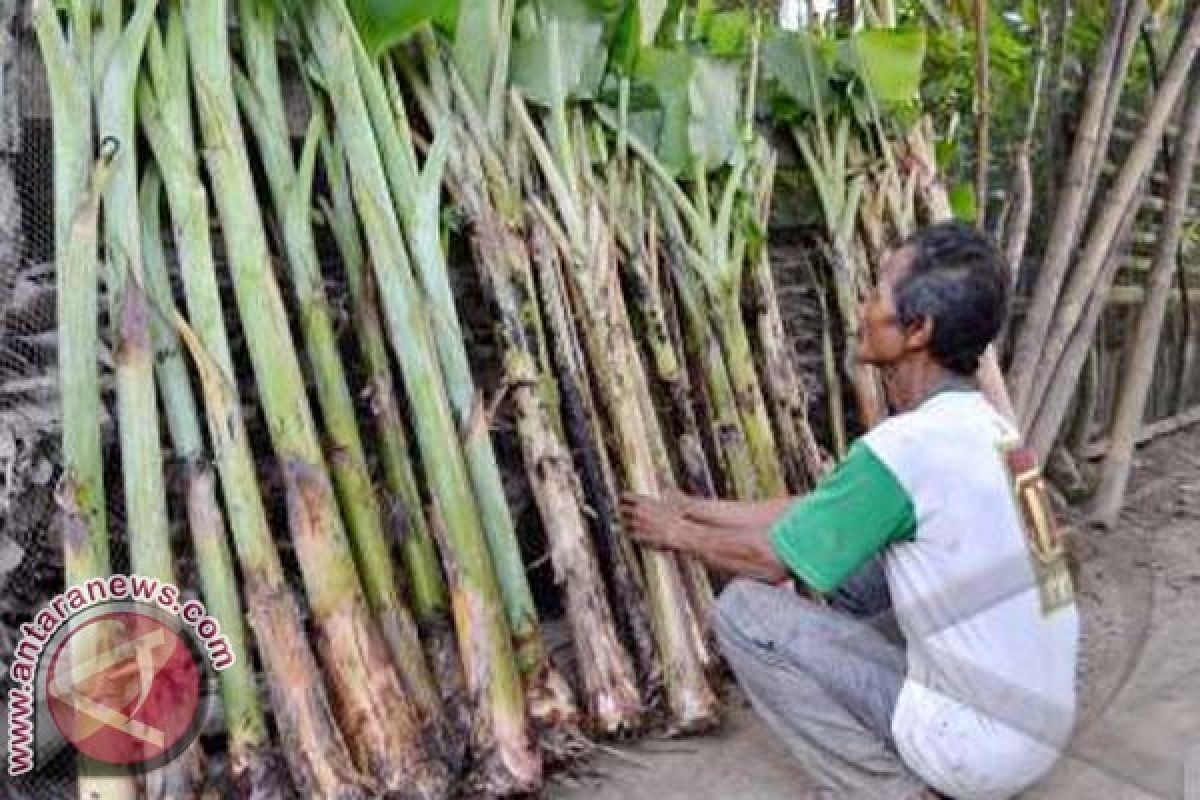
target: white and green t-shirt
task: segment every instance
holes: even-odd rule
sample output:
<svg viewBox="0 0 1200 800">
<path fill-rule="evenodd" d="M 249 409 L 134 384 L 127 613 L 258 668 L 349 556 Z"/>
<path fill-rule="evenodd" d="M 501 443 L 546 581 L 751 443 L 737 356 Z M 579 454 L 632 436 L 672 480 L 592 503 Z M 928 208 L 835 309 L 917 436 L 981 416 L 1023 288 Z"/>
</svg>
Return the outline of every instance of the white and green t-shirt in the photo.
<svg viewBox="0 0 1200 800">
<path fill-rule="evenodd" d="M 906 639 L 907 673 L 893 717 L 892 730 L 898 751 L 907 764 L 932 787 L 957 798 L 987 800 L 1009 797 L 1047 772 L 1067 743 L 1074 720 L 1078 620 L 1061 544 L 1044 501 L 1043 485 L 1034 459 L 1017 445 L 1017 431 L 975 391 L 948 391 L 937 394 L 912 411 L 887 420 L 858 441 L 846 459 L 821 487 L 796 503 L 770 533 L 776 554 L 796 575 L 821 592 L 831 592 L 873 556 L 882 553 L 895 614 Z"/>
</svg>

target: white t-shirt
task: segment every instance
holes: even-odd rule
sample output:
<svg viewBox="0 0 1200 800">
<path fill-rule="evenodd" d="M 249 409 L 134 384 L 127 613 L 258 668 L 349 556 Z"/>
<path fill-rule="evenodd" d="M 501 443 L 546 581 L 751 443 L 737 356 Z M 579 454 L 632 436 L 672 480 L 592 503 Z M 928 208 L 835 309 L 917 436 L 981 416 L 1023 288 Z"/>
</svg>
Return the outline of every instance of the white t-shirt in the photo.
<svg viewBox="0 0 1200 800">
<path fill-rule="evenodd" d="M 908 668 L 893 717 L 892 730 L 898 752 L 909 767 L 935 789 L 962 800 L 1001 800 L 1030 785 L 1050 769 L 1069 739 L 1074 720 L 1078 619 L 1061 545 L 1045 502 L 1041 478 L 1030 452 L 1019 447 L 1017 431 L 976 391 L 947 391 L 934 395 L 915 410 L 888 419 L 863 437 L 830 481 L 798 506 L 771 533 L 777 554 L 799 575 L 822 591 L 831 591 L 872 555 L 882 552 L 895 615 L 906 639 Z"/>
</svg>

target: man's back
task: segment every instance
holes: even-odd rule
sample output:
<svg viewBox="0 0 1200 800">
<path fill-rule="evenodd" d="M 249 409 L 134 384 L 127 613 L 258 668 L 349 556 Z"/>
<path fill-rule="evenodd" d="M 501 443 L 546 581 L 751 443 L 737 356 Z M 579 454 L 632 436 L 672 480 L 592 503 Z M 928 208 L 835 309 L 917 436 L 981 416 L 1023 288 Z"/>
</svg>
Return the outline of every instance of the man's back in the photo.
<svg viewBox="0 0 1200 800">
<path fill-rule="evenodd" d="M 1049 769 L 1069 737 L 1074 715 L 1078 620 L 1062 558 L 1035 485 L 1039 479 L 1016 448 L 1016 431 L 975 391 L 943 391 L 913 411 L 893 417 L 864 437 L 864 442 L 891 471 L 911 500 L 916 532 L 912 539 L 896 542 L 886 550 L 885 563 L 896 616 L 907 642 L 908 670 L 892 725 L 898 750 L 910 766 L 941 791 L 963 797 L 1005 797 Z"/>
</svg>

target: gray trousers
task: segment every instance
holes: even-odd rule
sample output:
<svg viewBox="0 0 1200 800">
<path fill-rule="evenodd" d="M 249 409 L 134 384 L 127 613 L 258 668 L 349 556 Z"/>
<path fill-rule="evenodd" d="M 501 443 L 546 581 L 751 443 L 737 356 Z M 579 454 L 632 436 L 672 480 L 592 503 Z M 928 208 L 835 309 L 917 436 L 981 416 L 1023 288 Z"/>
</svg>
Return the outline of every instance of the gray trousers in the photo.
<svg viewBox="0 0 1200 800">
<path fill-rule="evenodd" d="M 830 607 L 822 607 L 790 590 L 747 580 L 735 580 L 721 593 L 712 622 L 722 651 L 756 710 L 798 761 L 813 783 L 813 797 L 859 800 L 906 800 L 919 796 L 925 785 L 905 765 L 893 746 L 891 720 L 906 668 L 905 654 L 891 612 L 891 604 L 881 563 L 875 560 L 852 578 L 831 599 Z"/>
</svg>

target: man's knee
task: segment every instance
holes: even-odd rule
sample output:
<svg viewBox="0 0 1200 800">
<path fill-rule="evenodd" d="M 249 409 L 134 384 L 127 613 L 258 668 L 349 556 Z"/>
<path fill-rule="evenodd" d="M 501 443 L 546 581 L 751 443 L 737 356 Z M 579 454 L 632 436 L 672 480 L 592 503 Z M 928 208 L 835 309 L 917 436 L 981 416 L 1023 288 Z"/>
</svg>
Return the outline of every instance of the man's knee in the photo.
<svg viewBox="0 0 1200 800">
<path fill-rule="evenodd" d="M 771 611 L 773 593 L 778 589 L 756 581 L 745 579 L 738 579 L 731 582 L 719 595 L 714 612 L 713 628 L 722 649 L 727 655 L 731 646 L 744 645 L 748 641 L 760 640 L 767 623 L 774 615 Z"/>
</svg>

